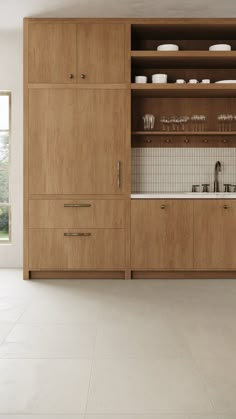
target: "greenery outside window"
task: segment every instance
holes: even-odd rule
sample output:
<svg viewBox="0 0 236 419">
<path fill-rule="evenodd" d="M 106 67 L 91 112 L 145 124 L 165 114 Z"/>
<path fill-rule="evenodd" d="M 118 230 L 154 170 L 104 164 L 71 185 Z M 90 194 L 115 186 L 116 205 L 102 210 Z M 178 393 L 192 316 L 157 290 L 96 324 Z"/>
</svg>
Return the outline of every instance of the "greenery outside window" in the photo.
<svg viewBox="0 0 236 419">
<path fill-rule="evenodd" d="M 11 237 L 10 220 L 10 216 L 11 210 L 9 200 L 9 167 L 10 135 L 11 123 L 10 125 L 11 114 L 10 116 L 11 108 L 11 93 L 6 91 L 0 91 L 0 244 L 10 242 Z"/>
</svg>

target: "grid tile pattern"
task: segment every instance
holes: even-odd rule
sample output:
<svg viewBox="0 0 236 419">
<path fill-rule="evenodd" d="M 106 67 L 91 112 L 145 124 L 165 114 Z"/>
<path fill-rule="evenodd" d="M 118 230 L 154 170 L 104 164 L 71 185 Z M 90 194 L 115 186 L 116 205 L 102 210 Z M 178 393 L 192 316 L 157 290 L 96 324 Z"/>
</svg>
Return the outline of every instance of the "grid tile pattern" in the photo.
<svg viewBox="0 0 236 419">
<path fill-rule="evenodd" d="M 222 165 L 222 171 L 219 175 L 220 187 L 220 191 L 224 190 L 223 183 L 236 184 L 236 148 L 132 148 L 132 193 L 147 193 L 151 192 L 156 193 L 187 192 L 191 192 L 193 184 L 199 184 L 200 186 L 204 183 L 210 183 L 209 191 L 213 192 L 214 172 L 214 168 L 216 161 L 220 161 Z"/>
</svg>

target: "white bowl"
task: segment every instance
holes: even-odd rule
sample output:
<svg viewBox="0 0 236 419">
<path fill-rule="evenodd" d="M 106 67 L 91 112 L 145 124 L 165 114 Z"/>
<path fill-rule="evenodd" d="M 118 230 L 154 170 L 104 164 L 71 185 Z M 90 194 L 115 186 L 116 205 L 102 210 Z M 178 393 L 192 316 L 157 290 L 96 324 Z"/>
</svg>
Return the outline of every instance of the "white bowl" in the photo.
<svg viewBox="0 0 236 419">
<path fill-rule="evenodd" d="M 227 44 L 216 44 L 214 45 L 213 45 L 209 47 L 209 51 L 231 51 L 231 45 Z"/>
<path fill-rule="evenodd" d="M 158 51 L 177 51 L 179 50 L 179 46 L 175 44 L 161 44 L 163 45 L 159 45 L 157 48 Z"/>
</svg>

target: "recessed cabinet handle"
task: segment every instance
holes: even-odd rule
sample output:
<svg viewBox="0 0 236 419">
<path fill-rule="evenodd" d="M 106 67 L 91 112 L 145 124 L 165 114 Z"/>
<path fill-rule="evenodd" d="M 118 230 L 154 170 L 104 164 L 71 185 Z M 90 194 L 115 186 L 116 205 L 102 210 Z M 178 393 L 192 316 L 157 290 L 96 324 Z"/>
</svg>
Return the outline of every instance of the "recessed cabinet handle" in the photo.
<svg viewBox="0 0 236 419">
<path fill-rule="evenodd" d="M 74 78 L 74 75 L 71 73 L 69 73 L 69 78 L 72 79 Z"/>
<path fill-rule="evenodd" d="M 224 205 L 223 208 L 225 209 L 229 209 L 231 207 L 228 205 Z"/>
<path fill-rule="evenodd" d="M 86 207 L 91 207 L 91 204 L 84 203 L 80 204 L 76 204 L 70 203 L 72 204 L 64 204 L 65 209 L 66 208 L 75 207 L 83 207 L 81 208 Z"/>
<path fill-rule="evenodd" d="M 91 236 L 91 233 L 64 233 L 64 236 L 69 237 L 84 237 Z"/>
<path fill-rule="evenodd" d="M 165 209 L 166 207 L 166 205 L 162 204 L 161 206 L 160 204 L 160 209 Z"/>
<path fill-rule="evenodd" d="M 117 187 L 120 188 L 120 168 L 121 162 L 119 161 L 117 161 L 116 172 Z"/>
</svg>

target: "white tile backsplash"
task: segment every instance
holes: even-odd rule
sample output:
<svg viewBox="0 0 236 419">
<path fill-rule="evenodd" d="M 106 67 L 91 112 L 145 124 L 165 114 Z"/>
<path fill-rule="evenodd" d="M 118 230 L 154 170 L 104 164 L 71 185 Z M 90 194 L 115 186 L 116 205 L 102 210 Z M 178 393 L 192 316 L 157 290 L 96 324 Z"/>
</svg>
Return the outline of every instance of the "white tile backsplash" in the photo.
<svg viewBox="0 0 236 419">
<path fill-rule="evenodd" d="M 213 191 L 214 173 L 214 167 L 217 160 L 221 161 L 222 167 L 222 171 L 219 175 L 220 185 L 220 191 L 224 190 L 223 184 L 226 183 L 236 184 L 236 148 L 132 148 L 132 193 L 151 192 L 191 192 L 193 184 L 210 183 L 209 191 Z"/>
</svg>

